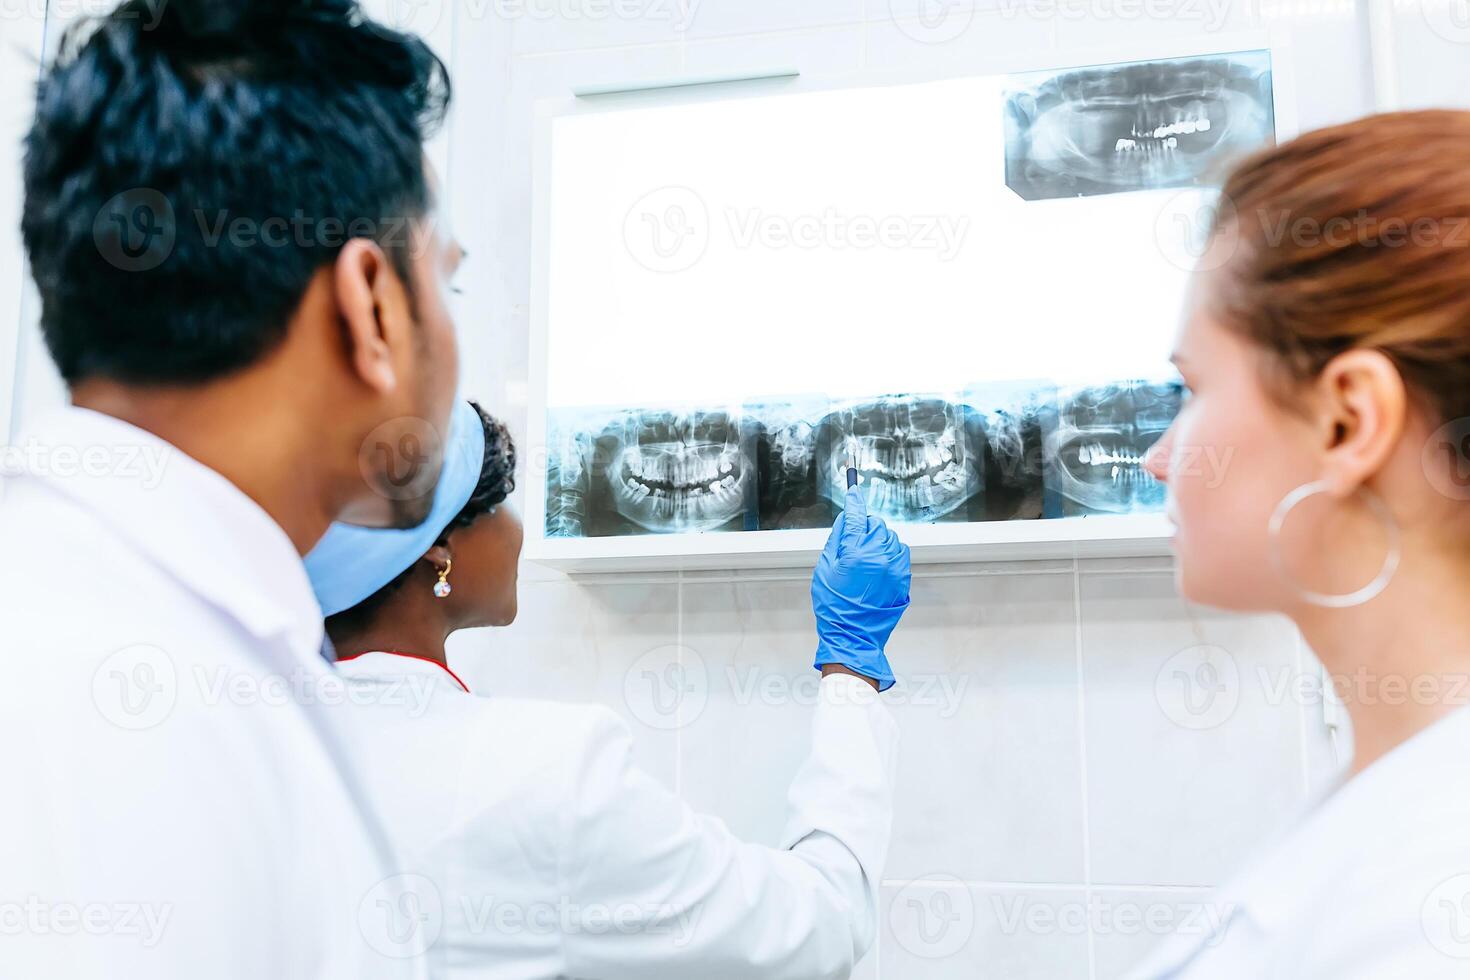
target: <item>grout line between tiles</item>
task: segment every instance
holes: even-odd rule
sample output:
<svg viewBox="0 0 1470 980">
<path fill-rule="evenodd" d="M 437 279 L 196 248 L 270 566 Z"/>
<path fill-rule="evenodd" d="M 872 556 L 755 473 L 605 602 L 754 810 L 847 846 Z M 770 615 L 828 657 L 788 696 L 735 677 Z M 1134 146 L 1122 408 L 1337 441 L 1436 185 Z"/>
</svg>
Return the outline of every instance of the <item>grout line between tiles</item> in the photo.
<svg viewBox="0 0 1470 980">
<path fill-rule="evenodd" d="M 1074 629 L 1074 653 L 1077 676 L 1077 710 L 1083 873 L 1085 885 L 1085 898 L 1090 907 L 1094 891 L 1092 879 L 1090 825 L 1090 808 L 1088 775 L 1089 763 L 1088 756 L 1085 696 L 1085 676 L 1083 652 L 1082 613 L 1080 595 L 1080 563 L 1074 557 L 1072 567 Z M 1096 947 L 1094 931 L 1090 928 L 1087 933 L 1088 980 L 1096 980 Z"/>
<path fill-rule="evenodd" d="M 683 572 L 679 572 L 675 580 L 676 600 L 676 648 L 682 684 L 682 672 L 684 668 L 683 622 L 684 602 Z M 680 723 L 675 730 L 674 790 L 676 796 L 683 797 L 684 728 L 681 703 Z"/>
<path fill-rule="evenodd" d="M 734 571 L 718 571 L 691 573 L 681 573 L 681 576 L 697 573 L 697 577 L 688 577 L 683 580 L 695 584 L 707 582 L 717 583 L 763 581 L 798 581 L 810 579 L 811 568 L 795 568 L 788 571 L 779 569 L 742 572 Z M 915 576 L 928 579 L 947 578 L 1021 576 L 1062 576 L 1072 574 L 1068 567 L 1057 566 L 1046 568 L 997 568 L 990 570 L 975 568 L 964 570 L 927 571 L 928 565 L 915 566 Z"/>
<path fill-rule="evenodd" d="M 927 879 L 885 878 L 880 881 L 883 887 L 902 888 L 914 885 L 947 885 L 960 884 L 966 887 L 986 889 L 1009 889 L 1048 892 L 1068 892 L 1085 891 L 1091 893 L 1115 894 L 1134 892 L 1156 892 L 1164 894 L 1195 895 L 1206 895 L 1214 893 L 1216 889 L 1212 886 L 1200 885 L 1171 885 L 1144 883 L 1125 883 L 1045 882 L 947 878 L 940 882 Z"/>
</svg>

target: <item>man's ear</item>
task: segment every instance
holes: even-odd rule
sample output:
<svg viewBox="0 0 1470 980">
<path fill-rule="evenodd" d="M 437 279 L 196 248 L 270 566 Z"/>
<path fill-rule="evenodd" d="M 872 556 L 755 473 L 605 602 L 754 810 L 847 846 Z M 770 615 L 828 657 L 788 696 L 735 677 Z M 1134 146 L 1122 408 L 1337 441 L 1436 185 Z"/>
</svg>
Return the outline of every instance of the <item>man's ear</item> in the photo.
<svg viewBox="0 0 1470 980">
<path fill-rule="evenodd" d="M 1334 357 L 1323 370 L 1317 382 L 1318 393 L 1321 399 L 1326 468 L 1323 477 L 1345 496 L 1370 480 L 1382 469 L 1394 452 L 1407 424 L 1407 394 L 1403 380 L 1395 364 L 1379 350 L 1352 349 Z"/>
<path fill-rule="evenodd" d="M 370 239 L 353 237 L 344 245 L 334 264 L 333 282 L 337 308 L 341 317 L 344 345 L 352 368 L 361 381 L 380 394 L 390 394 L 397 388 L 398 378 L 392 355 L 393 324 L 390 319 L 398 312 L 402 290 L 397 274 L 381 247 Z"/>
</svg>

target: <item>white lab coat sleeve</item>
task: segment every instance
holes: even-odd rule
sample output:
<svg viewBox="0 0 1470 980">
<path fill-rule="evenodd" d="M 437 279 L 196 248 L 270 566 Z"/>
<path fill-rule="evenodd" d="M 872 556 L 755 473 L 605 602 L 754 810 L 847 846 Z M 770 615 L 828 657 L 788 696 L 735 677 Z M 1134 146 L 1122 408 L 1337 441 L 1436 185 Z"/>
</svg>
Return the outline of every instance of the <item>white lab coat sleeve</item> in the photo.
<svg viewBox="0 0 1470 980">
<path fill-rule="evenodd" d="M 879 884 L 891 828 L 892 784 L 897 738 L 895 722 L 870 686 L 852 676 L 824 677 L 814 717 L 812 750 L 790 787 L 790 817 L 783 848 L 741 842 L 719 820 L 694 813 L 682 800 L 630 764 L 631 737 L 625 725 L 609 712 L 602 714 L 569 790 L 575 803 L 565 821 L 561 889 L 566 904 L 565 961 L 568 975 L 623 980 L 758 978 L 765 980 L 844 978 L 871 945 L 876 931 Z"/>
</svg>

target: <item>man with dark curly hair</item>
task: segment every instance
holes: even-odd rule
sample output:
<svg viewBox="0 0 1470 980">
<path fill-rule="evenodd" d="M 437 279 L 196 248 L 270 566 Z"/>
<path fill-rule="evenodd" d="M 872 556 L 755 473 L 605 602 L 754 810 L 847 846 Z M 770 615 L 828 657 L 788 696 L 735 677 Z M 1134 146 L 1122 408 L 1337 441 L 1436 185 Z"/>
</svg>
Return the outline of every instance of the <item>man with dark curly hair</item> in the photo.
<svg viewBox="0 0 1470 980">
<path fill-rule="evenodd" d="M 41 330 L 73 403 L 23 432 L 0 519 L 6 681 L 0 699 L 8 746 L 0 756 L 0 866 L 6 899 L 32 903 L 0 944 L 0 973 L 12 977 L 345 978 L 421 976 L 421 959 L 383 916 L 404 898 L 390 873 L 392 849 L 352 761 L 354 711 L 342 708 L 342 683 L 323 655 L 323 626 L 301 559 L 336 519 L 382 528 L 417 525 L 432 506 L 457 371 L 457 347 L 446 295 L 461 250 L 436 232 L 434 183 L 422 147 L 449 99 L 445 67 L 421 41 L 368 20 L 353 0 L 131 0 L 70 32 L 41 78 L 25 150 L 22 236 L 41 300 Z"/>
</svg>

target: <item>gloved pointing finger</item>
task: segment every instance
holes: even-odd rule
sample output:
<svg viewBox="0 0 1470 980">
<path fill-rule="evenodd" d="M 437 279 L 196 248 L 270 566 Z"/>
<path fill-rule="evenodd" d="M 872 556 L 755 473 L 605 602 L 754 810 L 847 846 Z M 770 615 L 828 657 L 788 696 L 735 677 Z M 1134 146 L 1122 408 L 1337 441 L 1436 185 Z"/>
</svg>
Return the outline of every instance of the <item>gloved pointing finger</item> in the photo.
<svg viewBox="0 0 1470 980">
<path fill-rule="evenodd" d="M 837 663 L 875 681 L 881 691 L 893 685 L 894 678 L 884 652 L 887 641 L 909 603 L 911 576 L 909 550 L 880 518 L 869 516 L 862 491 L 850 487 L 846 497 L 847 507 L 835 523 L 813 575 L 812 596 L 819 640 L 815 666 Z"/>
</svg>

